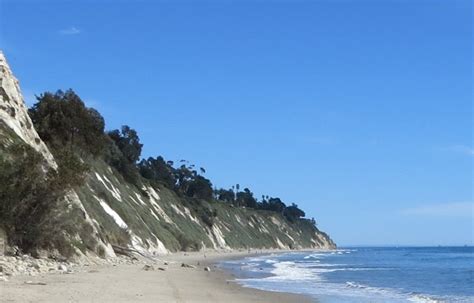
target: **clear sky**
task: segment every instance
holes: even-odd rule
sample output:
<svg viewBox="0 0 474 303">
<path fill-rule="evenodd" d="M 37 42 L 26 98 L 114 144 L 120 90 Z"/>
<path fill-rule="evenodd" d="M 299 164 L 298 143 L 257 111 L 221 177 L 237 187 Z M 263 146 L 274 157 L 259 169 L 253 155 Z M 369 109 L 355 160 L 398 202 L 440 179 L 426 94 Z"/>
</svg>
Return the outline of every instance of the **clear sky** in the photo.
<svg viewBox="0 0 474 303">
<path fill-rule="evenodd" d="M 426 245 L 473 244 L 473 175 L 472 4 L 470 0 L 304 1 L 105 1 L 50 1 L 0 0 L 0 44 L 21 84 L 26 99 L 31 106 L 35 94 L 50 90 L 73 88 L 86 102 L 104 115 L 109 129 L 128 124 L 137 130 L 145 146 L 143 156 L 161 155 L 170 160 L 186 159 L 207 169 L 207 176 L 218 186 L 229 187 L 237 182 L 259 195 L 264 194 L 281 197 L 287 203 L 295 202 L 341 245 Z"/>
</svg>

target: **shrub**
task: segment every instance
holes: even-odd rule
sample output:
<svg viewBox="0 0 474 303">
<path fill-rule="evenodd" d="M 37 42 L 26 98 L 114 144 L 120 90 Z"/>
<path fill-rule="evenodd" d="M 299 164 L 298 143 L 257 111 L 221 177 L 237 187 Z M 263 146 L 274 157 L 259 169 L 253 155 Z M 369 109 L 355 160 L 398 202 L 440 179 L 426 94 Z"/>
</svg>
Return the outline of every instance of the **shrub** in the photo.
<svg viewBox="0 0 474 303">
<path fill-rule="evenodd" d="M 180 245 L 180 249 L 183 251 L 199 251 L 201 248 L 201 244 L 195 240 L 191 239 L 187 237 L 183 234 L 179 234 L 181 235 L 178 235 L 177 239 Z"/>
<path fill-rule="evenodd" d="M 37 249 L 56 248 L 66 256 L 75 253 L 68 235 L 74 235 L 81 231 L 82 226 L 76 224 L 81 217 L 75 212 L 80 210 L 61 202 L 68 189 L 81 184 L 86 168 L 73 154 L 61 153 L 62 157 L 59 157 L 57 170 L 47 170 L 44 158 L 30 147 L 22 143 L 14 143 L 4 149 L 0 156 L 0 220 L 5 227 L 10 244 L 17 245 L 22 251 L 32 253 Z"/>
<path fill-rule="evenodd" d="M 105 251 L 103 247 L 102 246 L 98 246 L 98 247 L 96 251 L 99 257 L 104 258 L 105 258 Z"/>
<path fill-rule="evenodd" d="M 217 210 L 211 210 L 207 208 L 203 208 L 200 212 L 200 217 L 203 222 L 209 227 L 210 227 L 211 229 L 215 222 L 215 218 L 217 217 Z"/>
</svg>

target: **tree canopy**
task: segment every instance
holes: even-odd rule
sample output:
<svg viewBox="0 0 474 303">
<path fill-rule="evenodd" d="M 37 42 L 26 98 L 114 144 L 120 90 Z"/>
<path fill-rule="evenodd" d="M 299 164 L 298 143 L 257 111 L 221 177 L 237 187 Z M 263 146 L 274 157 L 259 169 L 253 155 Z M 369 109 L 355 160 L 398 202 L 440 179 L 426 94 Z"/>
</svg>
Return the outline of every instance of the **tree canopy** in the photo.
<svg viewBox="0 0 474 303">
<path fill-rule="evenodd" d="M 256 199 L 252 191 L 246 186 L 242 191 L 239 183 L 228 189 L 219 188 L 213 189 L 212 181 L 205 177 L 206 169 L 201 167 L 199 168 L 185 160 L 180 160 L 176 166 L 174 161 L 167 161 L 161 156 L 140 159 L 143 146 L 136 130 L 127 125 L 123 125 L 120 129 L 104 132 L 105 123 L 103 118 L 94 108 L 88 108 L 77 94 L 73 90 L 59 91 L 55 93 L 46 92 L 38 97 L 38 102 L 28 111 L 31 117 L 36 129 L 43 140 L 54 150 L 57 155 L 64 154 L 64 150 L 73 151 L 69 154 L 71 166 L 79 160 L 73 156 L 78 150 L 88 152 L 95 156 L 100 156 L 123 175 L 125 179 L 140 188 L 142 187 L 142 178 L 158 183 L 185 197 L 210 201 L 215 200 L 231 204 L 236 207 L 244 207 L 276 212 L 286 217 L 291 223 L 305 217 L 305 213 L 294 203 L 288 206 L 278 197 L 262 196 L 261 200 Z M 212 218 L 211 214 L 204 217 Z M 74 178 L 73 174 L 69 178 Z"/>
<path fill-rule="evenodd" d="M 175 187 L 177 181 L 174 173 L 173 162 L 165 162 L 164 158 L 160 156 L 156 157 L 157 158 L 150 157 L 147 159 L 142 159 L 138 165 L 141 175 L 149 180 L 153 180 L 159 182 L 163 184 L 167 187 L 171 189 Z"/>
<path fill-rule="evenodd" d="M 198 174 L 195 178 L 190 181 L 186 192 L 187 196 L 206 200 L 211 200 L 213 197 L 213 193 L 212 184 L 209 179 L 206 178 Z"/>
<path fill-rule="evenodd" d="M 51 147 L 55 150 L 70 147 L 70 149 L 77 147 L 94 155 L 101 153 L 104 143 L 104 129 L 105 123 L 103 117 L 95 109 L 86 107 L 84 103 L 81 99 L 73 90 L 70 89 L 65 92 L 59 90 L 55 93 L 46 92 L 37 97 L 38 102 L 29 109 L 29 114 L 40 137 Z"/>
<path fill-rule="evenodd" d="M 285 217 L 289 220 L 293 222 L 300 218 L 305 217 L 305 213 L 303 210 L 299 209 L 297 205 L 293 203 L 292 204 L 292 205 L 285 208 L 284 213 Z"/>
<path fill-rule="evenodd" d="M 254 197 L 252 192 L 247 188 L 246 188 L 241 192 L 237 192 L 236 199 L 236 204 L 239 206 L 243 207 L 256 208 L 257 206 L 257 201 Z"/>
<path fill-rule="evenodd" d="M 140 158 L 141 153 L 143 145 L 140 142 L 137 132 L 133 129 L 126 125 L 124 125 L 120 130 L 116 129 L 108 132 L 108 136 L 113 140 L 124 156 L 130 163 L 136 163 Z"/>
</svg>

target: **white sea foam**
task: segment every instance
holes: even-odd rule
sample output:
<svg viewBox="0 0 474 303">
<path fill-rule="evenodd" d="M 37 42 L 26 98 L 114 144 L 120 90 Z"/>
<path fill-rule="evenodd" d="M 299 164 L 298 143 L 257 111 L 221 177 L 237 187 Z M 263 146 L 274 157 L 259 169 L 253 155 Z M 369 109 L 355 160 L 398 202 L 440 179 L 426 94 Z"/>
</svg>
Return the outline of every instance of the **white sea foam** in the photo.
<svg viewBox="0 0 474 303">
<path fill-rule="evenodd" d="M 445 300 L 437 299 L 429 296 L 418 294 L 409 296 L 392 289 L 373 287 L 352 281 L 348 281 L 344 284 L 332 283 L 327 283 L 320 274 L 342 270 L 368 270 L 363 268 L 342 268 L 338 269 L 330 268 L 305 268 L 305 263 L 297 263 L 288 261 L 271 264 L 275 268 L 270 272 L 276 276 L 264 278 L 252 279 L 243 279 L 239 280 L 243 285 L 266 290 L 283 291 L 287 291 L 291 292 L 297 290 L 319 296 L 340 297 L 342 302 L 385 302 L 400 303 L 404 302 L 427 303 L 434 303 L 451 302 Z M 330 267 L 337 264 L 324 264 L 324 266 Z M 369 270 L 377 270 L 377 268 L 370 268 Z"/>
<path fill-rule="evenodd" d="M 360 289 L 369 291 L 373 293 L 387 294 L 391 293 L 391 290 L 385 289 L 383 288 L 373 287 L 366 285 L 350 281 L 348 281 L 347 283 L 346 281 L 346 286 L 350 288 Z"/>
<path fill-rule="evenodd" d="M 313 253 L 315 254 L 311 254 L 304 257 L 304 259 L 320 259 L 322 257 L 327 256 L 327 254 L 317 253 Z"/>
<path fill-rule="evenodd" d="M 403 290 L 390 287 L 377 287 L 350 280 L 342 283 L 330 281 L 332 276 L 326 274 L 335 272 L 378 271 L 395 270 L 397 267 L 363 267 L 357 264 L 343 264 L 353 259 L 347 255 L 357 250 L 339 250 L 330 252 L 324 252 L 316 251 L 309 254 L 296 253 L 273 256 L 267 256 L 248 258 L 245 264 L 252 271 L 262 271 L 273 275 L 269 277 L 258 277 L 247 279 L 239 279 L 238 281 L 245 286 L 266 290 L 275 291 L 303 293 L 317 297 L 322 301 L 352 303 L 370 302 L 375 303 L 406 303 L 410 302 L 419 303 L 439 303 L 450 302 L 463 303 L 474 302 L 471 297 L 449 296 L 440 296 L 434 297 L 430 295 L 404 292 Z M 337 259 L 343 261 L 340 263 L 331 263 Z"/>
<path fill-rule="evenodd" d="M 335 251 L 347 253 L 357 252 L 359 250 L 355 249 L 338 249 Z"/>
<path fill-rule="evenodd" d="M 347 296 L 345 302 L 355 302 L 360 299 L 365 302 L 366 299 L 375 299 L 370 302 L 406 302 L 406 296 L 387 289 L 372 287 L 354 282 L 349 281 L 345 284 L 329 283 L 323 278 L 323 274 L 337 271 L 368 270 L 363 268 L 333 268 L 337 264 L 325 264 L 317 268 L 307 268 L 308 263 L 300 263 L 288 261 L 271 263 L 273 268 L 270 272 L 273 276 L 264 278 L 248 279 L 243 279 L 239 281 L 244 285 L 268 290 L 291 291 L 299 290 L 319 296 Z M 251 263 L 246 265 L 253 267 L 253 272 L 260 267 L 259 263 Z M 412 301 L 423 303 L 436 303 L 442 301 Z"/>
<path fill-rule="evenodd" d="M 446 301 L 438 299 L 433 298 L 428 296 L 419 294 L 415 294 L 408 299 L 408 301 L 412 302 L 421 303 L 439 303 L 446 302 Z"/>
<path fill-rule="evenodd" d="M 346 284 L 348 287 L 357 288 L 365 288 L 365 286 L 361 284 L 356 283 L 356 282 L 355 282 L 350 281 L 346 282 Z"/>
<path fill-rule="evenodd" d="M 298 280 L 317 280 L 321 278 L 315 274 L 314 270 L 298 266 L 295 262 L 283 261 L 285 262 L 281 262 L 273 264 L 274 268 L 271 272 L 274 276 L 266 278 L 264 279 L 273 280 L 289 280 L 293 281 Z"/>
<path fill-rule="evenodd" d="M 246 258 L 245 260 L 249 262 L 259 262 L 263 261 L 267 259 L 266 257 L 254 257 L 250 258 Z"/>
</svg>

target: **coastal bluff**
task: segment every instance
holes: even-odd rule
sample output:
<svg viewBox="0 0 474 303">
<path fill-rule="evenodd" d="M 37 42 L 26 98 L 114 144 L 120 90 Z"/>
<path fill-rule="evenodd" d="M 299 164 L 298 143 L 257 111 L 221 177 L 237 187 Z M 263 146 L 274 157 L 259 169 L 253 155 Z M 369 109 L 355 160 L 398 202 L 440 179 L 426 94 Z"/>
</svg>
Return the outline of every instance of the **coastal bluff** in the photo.
<svg viewBox="0 0 474 303">
<path fill-rule="evenodd" d="M 78 209 L 74 218 L 85 232 L 61 231 L 68 234 L 77 256 L 99 256 L 103 258 L 115 257 L 118 252 L 127 251 L 147 257 L 179 251 L 200 250 L 277 249 L 332 249 L 336 247 L 330 237 L 315 226 L 314 220 L 302 219 L 291 221 L 281 214 L 273 211 L 236 207 L 228 203 L 214 201 L 185 199 L 170 188 L 141 178 L 133 185 L 116 168 L 111 166 L 102 158 L 81 154 L 81 161 L 89 167 L 83 184 L 68 191 L 61 199 L 63 204 Z M 29 146 L 43 157 L 45 170 L 54 170 L 58 168 L 57 160 L 48 146 L 38 134 L 30 117 L 22 96 L 18 80 L 14 77 L 4 55 L 0 51 L 0 154 L 2 161 L 12 161 L 14 155 L 9 155 L 8 147 L 14 144 Z"/>
</svg>

